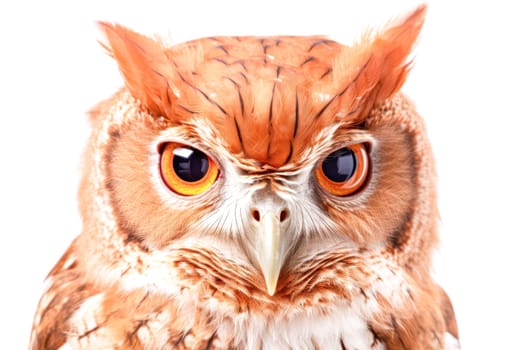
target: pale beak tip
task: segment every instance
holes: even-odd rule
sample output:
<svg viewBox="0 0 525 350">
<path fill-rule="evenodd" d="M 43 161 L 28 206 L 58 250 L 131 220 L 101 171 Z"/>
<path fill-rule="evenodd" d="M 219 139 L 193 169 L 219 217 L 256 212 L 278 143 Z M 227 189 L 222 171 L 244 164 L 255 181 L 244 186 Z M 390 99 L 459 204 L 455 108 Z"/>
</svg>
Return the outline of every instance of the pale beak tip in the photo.
<svg viewBox="0 0 525 350">
<path fill-rule="evenodd" d="M 266 288 L 267 286 L 267 291 L 269 295 L 269 296 L 273 296 L 275 294 L 277 283 L 277 281 L 273 282 L 274 281 L 270 282 L 267 281 Z"/>
</svg>

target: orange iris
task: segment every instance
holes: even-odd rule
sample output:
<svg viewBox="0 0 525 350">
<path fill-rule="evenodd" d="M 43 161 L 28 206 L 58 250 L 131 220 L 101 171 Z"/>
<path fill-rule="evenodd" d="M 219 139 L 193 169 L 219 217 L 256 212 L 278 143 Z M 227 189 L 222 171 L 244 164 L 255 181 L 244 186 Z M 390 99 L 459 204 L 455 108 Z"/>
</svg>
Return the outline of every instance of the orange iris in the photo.
<svg viewBox="0 0 525 350">
<path fill-rule="evenodd" d="M 213 160 L 203 152 L 187 145 L 172 142 L 164 145 L 161 150 L 160 169 L 161 175 L 164 182 L 172 191 L 178 194 L 186 196 L 192 196 L 200 194 L 210 188 L 217 179 L 219 173 L 219 169 Z"/>
<path fill-rule="evenodd" d="M 350 145 L 340 149 L 327 156 L 323 162 L 319 165 L 315 171 L 316 178 L 321 187 L 330 193 L 337 196 L 347 196 L 355 193 L 362 188 L 365 183 L 368 176 L 369 168 L 369 160 L 367 148 L 364 143 Z"/>
</svg>

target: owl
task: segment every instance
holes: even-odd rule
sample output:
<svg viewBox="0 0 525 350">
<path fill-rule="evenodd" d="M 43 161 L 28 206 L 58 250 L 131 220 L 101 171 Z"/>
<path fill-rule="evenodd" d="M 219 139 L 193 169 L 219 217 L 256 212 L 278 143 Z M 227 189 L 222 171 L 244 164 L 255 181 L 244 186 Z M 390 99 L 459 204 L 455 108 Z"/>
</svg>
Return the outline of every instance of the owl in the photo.
<svg viewBox="0 0 525 350">
<path fill-rule="evenodd" d="M 86 152 L 79 198 L 83 229 L 50 273 L 35 316 L 30 343 L 30 349 L 390 349 L 459 349 L 458 333 L 453 309 L 447 294 L 430 276 L 431 256 L 437 242 L 437 212 L 434 163 L 424 125 L 411 101 L 399 92 L 410 69 L 412 50 L 423 25 L 426 9 L 424 5 L 347 47 L 323 36 L 211 37 L 174 45 L 136 33 L 118 24 L 99 23 L 105 37 L 104 47 L 117 62 L 126 86 L 89 112 L 93 130 Z"/>
</svg>

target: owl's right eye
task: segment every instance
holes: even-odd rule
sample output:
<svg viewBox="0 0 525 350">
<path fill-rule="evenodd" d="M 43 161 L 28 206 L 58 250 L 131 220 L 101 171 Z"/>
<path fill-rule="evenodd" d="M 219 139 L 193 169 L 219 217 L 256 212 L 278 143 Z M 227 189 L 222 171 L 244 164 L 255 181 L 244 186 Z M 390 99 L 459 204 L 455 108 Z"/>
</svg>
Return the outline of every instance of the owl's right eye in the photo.
<svg viewBox="0 0 525 350">
<path fill-rule="evenodd" d="M 164 145 L 161 149 L 160 170 L 163 181 L 173 192 L 185 196 L 192 196 L 200 194 L 209 189 L 218 178 L 219 170 L 216 164 L 211 158 L 201 151 L 189 146 L 172 142 Z"/>
</svg>

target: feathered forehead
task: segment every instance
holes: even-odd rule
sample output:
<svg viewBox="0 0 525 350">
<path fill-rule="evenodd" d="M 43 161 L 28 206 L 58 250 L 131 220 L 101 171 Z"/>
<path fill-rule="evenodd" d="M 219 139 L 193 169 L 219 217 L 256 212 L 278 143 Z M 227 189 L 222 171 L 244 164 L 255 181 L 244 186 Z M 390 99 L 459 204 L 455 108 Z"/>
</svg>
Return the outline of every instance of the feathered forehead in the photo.
<svg viewBox="0 0 525 350">
<path fill-rule="evenodd" d="M 278 167 L 297 158 L 317 134 L 327 126 L 336 123 L 347 125 L 361 123 L 374 104 L 383 101 L 397 92 L 405 80 L 410 64 L 407 60 L 420 31 L 426 10 L 422 5 L 408 16 L 374 35 L 367 35 L 351 48 L 319 36 L 302 37 L 290 36 L 266 37 L 216 37 L 201 39 L 166 48 L 159 42 L 118 25 L 102 23 L 101 26 L 107 37 L 109 50 L 117 61 L 129 91 L 154 115 L 161 115 L 176 123 L 186 123 L 197 118 L 206 118 L 214 128 L 224 144 L 231 152 L 270 166 Z"/>
</svg>

